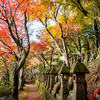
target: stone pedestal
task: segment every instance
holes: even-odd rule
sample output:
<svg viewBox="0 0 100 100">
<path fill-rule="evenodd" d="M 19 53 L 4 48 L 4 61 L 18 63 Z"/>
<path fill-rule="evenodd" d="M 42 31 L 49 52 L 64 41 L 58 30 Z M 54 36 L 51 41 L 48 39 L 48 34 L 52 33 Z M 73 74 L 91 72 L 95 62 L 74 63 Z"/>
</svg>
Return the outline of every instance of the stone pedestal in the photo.
<svg viewBox="0 0 100 100">
<path fill-rule="evenodd" d="M 49 92 L 51 93 L 52 90 L 55 84 L 55 78 L 58 74 L 55 68 L 53 68 L 50 72 L 50 85 Z"/>
<path fill-rule="evenodd" d="M 73 73 L 73 82 L 74 86 L 73 91 L 73 95 L 72 100 L 87 100 L 86 97 L 87 99 L 85 92 L 87 90 L 86 87 L 85 74 L 85 73 L 89 73 L 88 69 L 86 67 L 83 63 L 79 62 L 77 63 L 76 63 L 75 67 L 74 65 L 70 72 Z M 81 61 L 80 59 L 79 61 Z"/>
<path fill-rule="evenodd" d="M 47 84 L 47 77 L 48 79 L 47 74 L 45 70 L 44 77 L 44 85 L 46 88 Z"/>
<path fill-rule="evenodd" d="M 68 92 L 68 84 L 69 72 L 69 68 L 68 70 L 67 66 L 63 66 L 59 72 L 61 75 L 61 86 L 58 96 L 57 94 L 58 99 L 63 100 L 67 100 Z"/>
<path fill-rule="evenodd" d="M 47 72 L 47 78 L 46 89 L 48 90 L 50 86 L 50 70 L 51 70 L 50 68 Z"/>
<path fill-rule="evenodd" d="M 80 74 L 82 75 L 78 74 L 74 74 L 73 77 L 74 77 L 73 84 L 74 82 L 73 95 L 73 100 L 85 100 L 85 74 Z"/>
<path fill-rule="evenodd" d="M 61 74 L 61 95 L 60 93 L 61 97 L 61 100 L 67 100 L 68 92 L 68 80 L 69 74 Z"/>
</svg>

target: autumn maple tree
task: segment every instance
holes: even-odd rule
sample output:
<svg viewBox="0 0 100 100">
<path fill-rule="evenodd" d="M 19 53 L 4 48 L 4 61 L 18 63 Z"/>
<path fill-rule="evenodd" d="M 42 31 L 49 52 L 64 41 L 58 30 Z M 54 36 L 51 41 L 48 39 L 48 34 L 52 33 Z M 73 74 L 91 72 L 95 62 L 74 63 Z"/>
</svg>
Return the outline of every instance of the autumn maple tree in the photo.
<svg viewBox="0 0 100 100">
<path fill-rule="evenodd" d="M 1 50 L 7 52 L 8 52 L 14 56 L 15 60 L 15 64 L 13 72 L 13 98 L 14 100 L 18 100 L 18 74 L 21 68 L 22 68 L 29 53 L 30 47 L 29 35 L 28 30 L 27 24 L 28 22 L 28 11 L 27 9 L 30 5 L 27 4 L 31 1 L 29 0 L 9 0 L 11 1 L 7 0 L 0 0 L 0 27 L 1 25 L 0 30 L 0 32 Z"/>
</svg>

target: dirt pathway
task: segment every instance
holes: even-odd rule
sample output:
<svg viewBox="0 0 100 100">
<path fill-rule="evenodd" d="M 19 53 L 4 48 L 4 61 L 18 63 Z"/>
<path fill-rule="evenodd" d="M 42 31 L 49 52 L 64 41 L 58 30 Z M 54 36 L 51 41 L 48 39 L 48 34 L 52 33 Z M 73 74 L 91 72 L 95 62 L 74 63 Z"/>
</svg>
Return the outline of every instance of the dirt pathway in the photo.
<svg viewBox="0 0 100 100">
<path fill-rule="evenodd" d="M 40 95 L 38 91 L 38 89 L 36 85 L 29 81 L 25 84 L 24 91 L 20 91 L 19 94 L 19 100 L 42 100 Z"/>
</svg>

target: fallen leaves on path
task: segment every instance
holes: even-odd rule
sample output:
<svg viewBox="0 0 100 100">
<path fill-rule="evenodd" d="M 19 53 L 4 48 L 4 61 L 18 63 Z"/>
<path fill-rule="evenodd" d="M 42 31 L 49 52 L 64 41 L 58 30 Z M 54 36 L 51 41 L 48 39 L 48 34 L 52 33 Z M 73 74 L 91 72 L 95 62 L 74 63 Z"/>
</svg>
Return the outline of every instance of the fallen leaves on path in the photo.
<svg viewBox="0 0 100 100">
<path fill-rule="evenodd" d="M 19 94 L 19 100 L 42 100 L 40 95 L 38 91 L 38 89 L 36 85 L 30 82 L 31 83 L 25 84 L 24 91 L 20 91 Z"/>
</svg>

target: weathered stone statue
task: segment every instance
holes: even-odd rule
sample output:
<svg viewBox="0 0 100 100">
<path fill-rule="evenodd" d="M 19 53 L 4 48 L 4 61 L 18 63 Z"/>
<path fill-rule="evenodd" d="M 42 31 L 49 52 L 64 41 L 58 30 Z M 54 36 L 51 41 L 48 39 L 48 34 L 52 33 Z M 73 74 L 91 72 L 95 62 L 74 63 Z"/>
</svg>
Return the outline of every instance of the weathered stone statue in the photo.
<svg viewBox="0 0 100 100">
<path fill-rule="evenodd" d="M 55 66 L 52 70 L 51 68 L 50 75 L 50 83 L 49 92 L 51 93 L 52 90 L 55 84 L 55 78 L 58 74 L 58 73 L 55 68 Z"/>
<path fill-rule="evenodd" d="M 55 99 L 56 98 L 56 94 L 59 92 L 61 85 L 61 80 L 60 76 L 58 80 L 58 77 L 55 78 L 55 83 L 54 87 L 52 91 L 52 95 Z"/>
<path fill-rule="evenodd" d="M 93 99 L 96 100 L 100 100 L 100 85 L 97 90 L 96 88 L 96 91 L 94 92 Z"/>
<path fill-rule="evenodd" d="M 68 83 L 68 91 L 74 90 L 73 89 L 73 79 L 72 74 L 69 78 Z"/>
<path fill-rule="evenodd" d="M 68 88 L 69 94 L 67 98 L 67 100 L 72 100 L 73 92 L 73 76 L 71 74 L 69 77 L 68 84 Z"/>
</svg>

